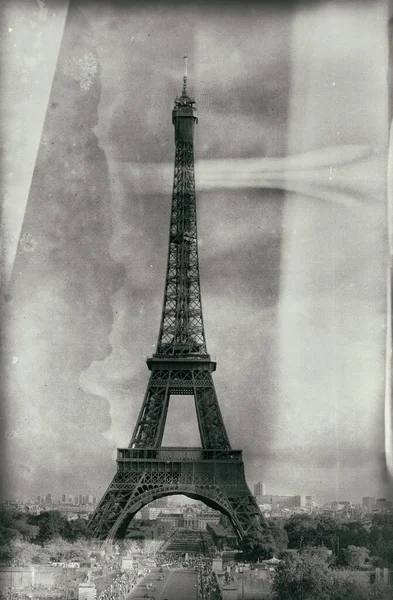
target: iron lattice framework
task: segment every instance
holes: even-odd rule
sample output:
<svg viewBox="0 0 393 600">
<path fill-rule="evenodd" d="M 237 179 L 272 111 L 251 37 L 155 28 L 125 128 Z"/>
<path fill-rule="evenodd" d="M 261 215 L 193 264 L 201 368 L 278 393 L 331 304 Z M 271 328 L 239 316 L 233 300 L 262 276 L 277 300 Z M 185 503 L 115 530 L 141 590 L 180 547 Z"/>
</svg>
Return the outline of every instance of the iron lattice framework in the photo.
<svg viewBox="0 0 393 600">
<path fill-rule="evenodd" d="M 192 142 L 184 141 L 179 138 L 176 142 L 176 149 L 168 259 L 163 311 L 157 347 L 156 357 L 169 357 L 194 356 L 207 357 L 206 345 L 202 313 L 198 258 L 196 210 L 194 170 L 194 154 Z"/>
<path fill-rule="evenodd" d="M 195 102 L 187 93 L 187 78 L 185 74 L 182 95 L 176 99 L 172 114 L 176 147 L 168 258 L 163 308 L 156 353 L 146 361 L 151 374 L 136 426 L 128 448 L 118 450 L 118 471 L 92 517 L 89 525 L 94 537 L 101 539 L 123 538 L 129 522 L 142 506 L 159 497 L 170 494 L 182 494 L 199 499 L 226 514 L 230 519 L 239 538 L 265 529 L 265 523 L 254 498 L 246 484 L 241 451 L 231 448 L 220 410 L 212 378 L 216 365 L 207 352 L 203 321 L 198 256 L 196 204 L 194 170 L 194 131 L 197 120 Z M 171 395 L 194 395 L 195 405 L 202 448 L 166 448 L 161 446 Z"/>
</svg>

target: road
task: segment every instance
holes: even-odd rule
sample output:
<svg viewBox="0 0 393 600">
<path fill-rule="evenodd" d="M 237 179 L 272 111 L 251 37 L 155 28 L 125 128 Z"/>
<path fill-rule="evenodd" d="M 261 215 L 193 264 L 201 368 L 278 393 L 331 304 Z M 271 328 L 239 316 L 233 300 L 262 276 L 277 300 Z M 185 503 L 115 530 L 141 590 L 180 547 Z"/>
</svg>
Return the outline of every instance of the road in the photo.
<svg viewBox="0 0 393 600">
<path fill-rule="evenodd" d="M 159 572 L 159 569 L 152 569 L 152 571 L 139 581 L 137 586 L 131 591 L 126 600 L 142 599 L 159 600 L 197 600 L 197 571 L 190 569 L 172 569 L 163 573 Z M 150 582 L 153 587 L 146 587 Z M 162 580 L 158 579 L 162 576 Z"/>
</svg>

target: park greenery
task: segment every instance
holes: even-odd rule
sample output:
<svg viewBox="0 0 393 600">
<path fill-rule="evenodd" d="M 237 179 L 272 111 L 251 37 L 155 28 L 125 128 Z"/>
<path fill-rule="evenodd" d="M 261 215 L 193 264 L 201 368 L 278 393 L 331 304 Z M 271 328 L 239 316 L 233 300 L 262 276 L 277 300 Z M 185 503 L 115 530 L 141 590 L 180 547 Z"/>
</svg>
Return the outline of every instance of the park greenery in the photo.
<svg viewBox="0 0 393 600">
<path fill-rule="evenodd" d="M 306 550 L 305 550 L 287 555 L 277 568 L 273 584 L 273 594 L 274 600 L 391 600 L 392 587 L 377 583 L 370 585 L 367 581 L 354 577 L 343 576 L 339 570 L 332 570 L 325 559 Z"/>
<path fill-rule="evenodd" d="M 86 520 L 80 519 L 69 521 L 57 511 L 42 512 L 38 515 L 31 515 L 11 509 L 2 507 L 0 511 L 0 562 L 24 565 L 35 563 L 40 564 L 65 560 L 87 560 L 88 552 L 86 541 L 89 537 Z"/>
<path fill-rule="evenodd" d="M 273 599 L 278 600 L 389 600 L 392 587 L 376 583 L 370 586 L 360 572 L 378 567 L 393 568 L 393 513 L 377 513 L 361 519 L 342 520 L 323 514 L 296 514 L 285 520 L 277 518 L 268 519 L 259 534 L 246 537 L 242 545 L 242 558 L 254 562 L 275 556 L 281 558 L 281 563 L 277 567 L 273 585 Z M 0 562 L 13 565 L 47 564 L 52 562 L 73 561 L 88 564 L 92 555 L 92 550 L 86 521 L 80 519 L 69 521 L 57 511 L 50 511 L 35 515 L 2 506 L 0 510 Z M 229 522 L 223 517 L 221 525 L 228 526 Z"/>
<path fill-rule="evenodd" d="M 340 520 L 329 515 L 321 514 L 312 515 L 303 513 L 293 515 L 287 520 L 270 518 L 267 522 L 265 531 L 257 535 L 246 537 L 242 545 L 244 556 L 247 560 L 265 559 L 274 555 L 278 556 L 288 550 L 296 550 L 300 551 L 310 548 L 325 548 L 331 552 L 331 562 L 337 567 L 346 567 L 356 569 L 364 568 L 368 565 L 376 567 L 393 567 L 393 513 L 377 513 L 366 519 Z"/>
</svg>

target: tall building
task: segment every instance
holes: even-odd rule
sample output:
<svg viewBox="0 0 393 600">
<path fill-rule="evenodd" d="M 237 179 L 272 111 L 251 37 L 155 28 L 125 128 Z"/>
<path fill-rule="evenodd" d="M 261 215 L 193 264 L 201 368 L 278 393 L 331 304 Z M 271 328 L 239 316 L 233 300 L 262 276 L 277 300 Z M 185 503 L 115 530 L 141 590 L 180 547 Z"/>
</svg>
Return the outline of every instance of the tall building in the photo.
<svg viewBox="0 0 393 600">
<path fill-rule="evenodd" d="M 376 500 L 375 497 L 363 497 L 362 499 L 362 503 L 363 507 L 368 508 L 375 508 L 376 504 Z"/>
<path fill-rule="evenodd" d="M 306 508 L 310 509 L 314 508 L 316 504 L 315 501 L 315 496 L 313 495 L 308 495 L 306 496 L 305 497 L 305 504 L 304 504 Z"/>
<path fill-rule="evenodd" d="M 386 509 L 387 507 L 387 502 L 386 498 L 380 498 L 376 499 L 376 507 L 379 509 Z"/>
<path fill-rule="evenodd" d="M 259 497 L 257 496 L 262 496 L 266 495 L 266 486 L 265 482 L 261 482 L 261 481 L 255 484 L 254 485 L 254 496 Z"/>
</svg>

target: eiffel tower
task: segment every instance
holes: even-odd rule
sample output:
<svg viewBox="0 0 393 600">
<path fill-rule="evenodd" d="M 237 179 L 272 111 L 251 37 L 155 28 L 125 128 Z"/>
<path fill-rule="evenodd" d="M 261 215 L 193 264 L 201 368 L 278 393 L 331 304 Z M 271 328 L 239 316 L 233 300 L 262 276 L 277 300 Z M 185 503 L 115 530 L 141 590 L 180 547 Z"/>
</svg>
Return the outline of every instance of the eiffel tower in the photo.
<svg viewBox="0 0 393 600">
<path fill-rule="evenodd" d="M 123 539 L 131 519 L 145 505 L 160 497 L 175 494 L 181 494 L 200 501 L 226 515 L 229 519 L 240 541 L 248 536 L 266 531 L 266 523 L 246 483 L 241 450 L 232 450 L 221 414 L 212 377 L 217 365 L 207 352 L 202 311 L 198 256 L 196 205 L 194 173 L 194 144 L 195 126 L 198 121 L 194 100 L 187 93 L 187 57 L 181 97 L 175 99 L 172 117 L 175 133 L 175 164 L 167 268 L 163 308 L 156 352 L 146 363 L 151 373 L 139 416 L 128 448 L 120 448 L 117 452 L 117 472 L 91 518 L 89 528 L 94 538 L 102 540 Z M 161 445 L 171 395 L 193 395 L 202 447 L 165 447 Z"/>
</svg>

